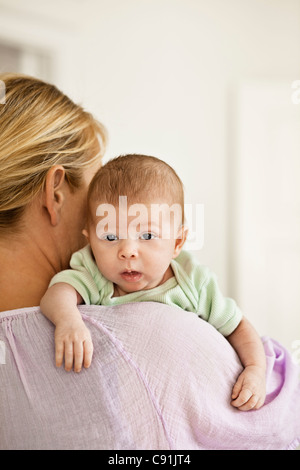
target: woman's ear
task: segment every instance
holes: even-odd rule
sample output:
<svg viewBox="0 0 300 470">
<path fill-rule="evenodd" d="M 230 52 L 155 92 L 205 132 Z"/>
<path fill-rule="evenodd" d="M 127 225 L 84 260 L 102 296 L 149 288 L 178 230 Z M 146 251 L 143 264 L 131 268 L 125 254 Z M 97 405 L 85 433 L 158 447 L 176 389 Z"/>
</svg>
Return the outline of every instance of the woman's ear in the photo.
<svg viewBox="0 0 300 470">
<path fill-rule="evenodd" d="M 46 178 L 44 193 L 44 206 L 47 211 L 50 218 L 51 225 L 55 226 L 59 223 L 61 210 L 64 202 L 64 190 L 66 186 L 65 175 L 65 169 L 60 165 L 54 165 L 48 172 Z"/>
<path fill-rule="evenodd" d="M 182 249 L 187 238 L 188 234 L 188 228 L 183 225 L 179 228 L 179 229 L 177 237 L 175 241 L 175 247 L 174 251 L 173 258 L 175 258 L 178 256 Z"/>
</svg>

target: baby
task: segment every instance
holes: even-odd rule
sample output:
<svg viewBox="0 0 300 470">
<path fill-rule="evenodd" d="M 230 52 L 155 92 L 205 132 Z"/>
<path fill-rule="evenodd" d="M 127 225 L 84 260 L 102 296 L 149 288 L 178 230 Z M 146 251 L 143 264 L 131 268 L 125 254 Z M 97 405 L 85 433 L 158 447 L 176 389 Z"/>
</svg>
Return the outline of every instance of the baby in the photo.
<svg viewBox="0 0 300 470">
<path fill-rule="evenodd" d="M 52 280 L 48 289 L 41 302 L 42 312 L 56 325 L 55 334 L 56 365 L 61 366 L 64 358 L 66 370 L 71 370 L 74 362 L 74 370 L 78 372 L 91 364 L 93 348 L 90 332 L 84 323 L 77 307 L 78 304 L 113 305 L 131 302 L 152 301 L 161 302 L 193 312 L 213 325 L 220 333 L 224 335 L 236 351 L 244 367 L 233 388 L 231 404 L 241 410 L 257 409 L 263 405 L 265 398 L 265 375 L 266 367 L 264 350 L 260 338 L 252 326 L 243 316 L 233 300 L 222 296 L 217 284 L 215 275 L 196 261 L 192 255 L 182 249 L 187 237 L 187 229 L 184 223 L 184 194 L 182 182 L 170 166 L 157 158 L 141 155 L 125 155 L 110 161 L 97 172 L 89 186 L 87 224 L 84 232 L 89 244 L 72 256 L 70 263 L 71 269 L 58 273 Z"/>
</svg>

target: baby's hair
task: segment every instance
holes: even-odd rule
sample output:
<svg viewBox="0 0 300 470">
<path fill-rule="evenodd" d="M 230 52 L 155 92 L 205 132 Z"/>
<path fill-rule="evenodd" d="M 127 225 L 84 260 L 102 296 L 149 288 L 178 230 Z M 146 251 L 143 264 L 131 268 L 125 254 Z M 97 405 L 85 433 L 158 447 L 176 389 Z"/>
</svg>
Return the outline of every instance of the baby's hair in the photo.
<svg viewBox="0 0 300 470">
<path fill-rule="evenodd" d="M 95 214 L 91 214 L 92 206 L 95 210 L 95 204 L 105 203 L 111 204 L 115 206 L 119 206 L 119 196 L 126 196 L 128 204 L 145 203 L 154 198 L 161 199 L 162 203 L 167 201 L 171 204 L 180 204 L 182 212 L 182 224 L 184 219 L 184 188 L 182 182 L 173 168 L 165 162 L 155 157 L 151 156 L 136 154 L 123 155 L 111 160 L 101 167 L 95 175 L 90 185 L 88 194 L 89 212 L 88 217 L 94 219 Z"/>
</svg>

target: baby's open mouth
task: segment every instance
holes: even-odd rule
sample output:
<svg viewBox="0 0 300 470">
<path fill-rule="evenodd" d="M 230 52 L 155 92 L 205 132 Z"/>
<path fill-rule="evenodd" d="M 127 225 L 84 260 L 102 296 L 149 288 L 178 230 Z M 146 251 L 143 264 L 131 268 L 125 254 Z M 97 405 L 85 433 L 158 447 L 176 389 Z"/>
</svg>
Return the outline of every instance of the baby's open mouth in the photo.
<svg viewBox="0 0 300 470">
<path fill-rule="evenodd" d="M 125 280 L 129 282 L 136 282 L 140 280 L 143 274 L 137 271 L 125 271 L 121 273 L 121 277 Z"/>
</svg>

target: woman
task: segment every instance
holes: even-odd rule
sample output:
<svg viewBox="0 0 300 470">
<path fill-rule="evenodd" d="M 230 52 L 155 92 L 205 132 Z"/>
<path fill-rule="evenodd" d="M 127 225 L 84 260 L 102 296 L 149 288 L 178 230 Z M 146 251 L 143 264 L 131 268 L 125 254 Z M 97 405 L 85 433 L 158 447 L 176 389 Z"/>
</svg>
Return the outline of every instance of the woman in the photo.
<svg viewBox="0 0 300 470">
<path fill-rule="evenodd" d="M 105 149 L 106 139 L 105 128 L 88 113 L 74 103 L 54 86 L 33 78 L 14 74 L 0 74 L 0 79 L 4 82 L 6 91 L 5 104 L 0 105 L 0 133 L 1 137 L 0 158 L 0 266 L 10 268 L 0 270 L 0 311 L 29 306 L 38 305 L 43 294 L 53 274 L 67 266 L 72 252 L 82 246 L 84 242 L 82 232 L 84 221 L 85 201 L 88 184 L 100 164 Z"/>
<path fill-rule="evenodd" d="M 33 78 L 16 75 L 0 75 L 6 87 L 5 104 L 0 105 L 0 388 L 0 449 L 255 449 L 284 449 L 297 447 L 300 437 L 300 394 L 297 369 L 288 353 L 279 345 L 267 339 L 264 343 L 267 360 L 267 403 L 259 410 L 245 413 L 235 410 L 230 403 L 233 378 L 239 375 L 241 366 L 231 346 L 215 329 L 189 312 L 157 303 L 148 302 L 111 307 L 82 306 L 81 312 L 91 331 L 94 344 L 94 356 L 91 368 L 78 374 L 55 368 L 54 360 L 54 327 L 41 313 L 38 306 L 52 276 L 67 266 L 72 252 L 81 247 L 84 241 L 81 232 L 84 222 L 87 185 L 100 164 L 105 147 L 106 135 L 104 127 L 53 86 Z"/>
</svg>

